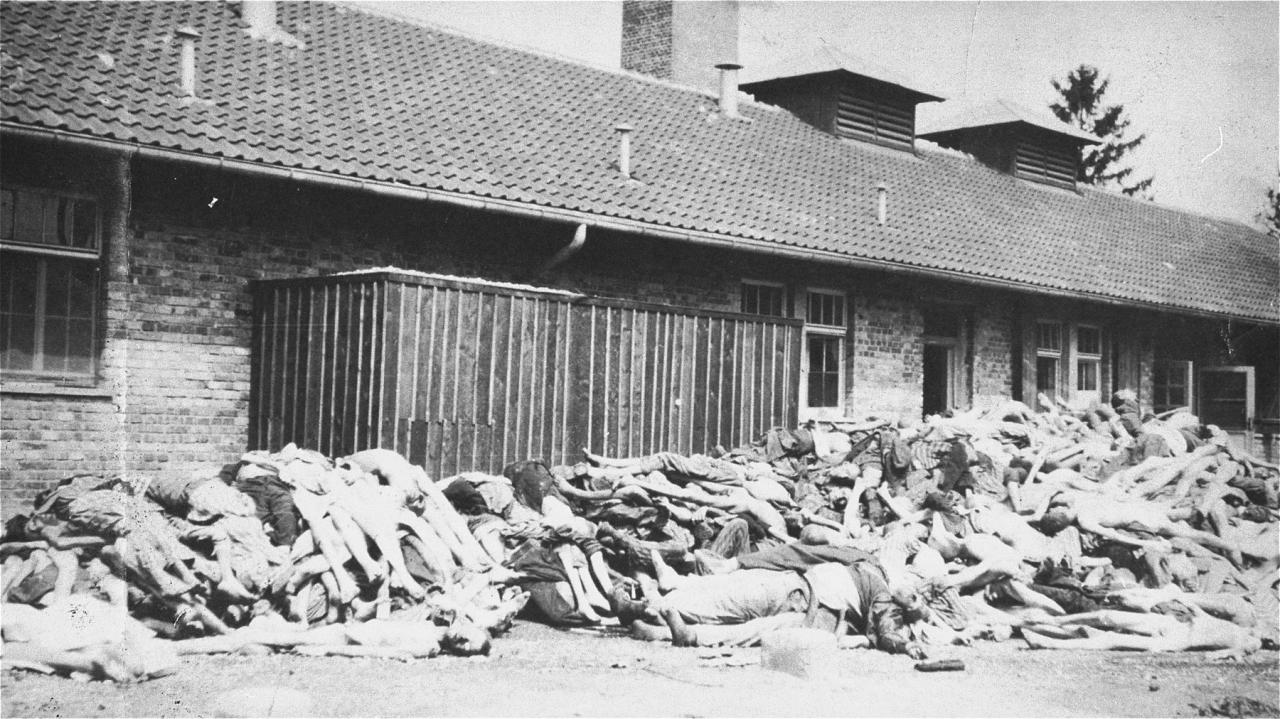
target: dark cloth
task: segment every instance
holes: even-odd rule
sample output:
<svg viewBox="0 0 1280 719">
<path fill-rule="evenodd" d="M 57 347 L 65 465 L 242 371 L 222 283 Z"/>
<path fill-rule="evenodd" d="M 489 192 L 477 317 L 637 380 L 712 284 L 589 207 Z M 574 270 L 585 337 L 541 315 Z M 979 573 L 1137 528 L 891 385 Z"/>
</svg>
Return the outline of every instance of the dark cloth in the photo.
<svg viewBox="0 0 1280 719">
<path fill-rule="evenodd" d="M 786 458 L 796 458 L 805 456 L 813 452 L 814 447 L 811 433 L 804 429 L 772 428 L 762 437 L 747 445 L 729 451 L 729 458 L 743 458 L 753 461 L 773 463 Z"/>
<path fill-rule="evenodd" d="M 762 569 L 778 571 L 803 571 L 812 566 L 827 563 L 838 563 L 846 566 L 867 562 L 876 564 L 876 560 L 872 555 L 852 547 L 824 545 L 807 545 L 792 543 L 743 555 L 737 557 L 741 569 Z"/>
<path fill-rule="evenodd" d="M 886 473 L 892 478 L 904 477 L 911 468 L 914 457 L 911 446 L 904 441 L 895 430 L 882 430 L 880 439 L 883 455 L 883 463 Z"/>
<path fill-rule="evenodd" d="M 853 630 L 866 636 L 876 648 L 889 653 L 905 653 L 909 641 L 906 631 L 906 622 L 901 609 L 893 600 L 882 572 L 874 562 L 856 561 L 848 565 L 859 595 L 859 605 L 856 609 L 856 616 L 851 618 L 850 626 Z"/>
<path fill-rule="evenodd" d="M 268 475 L 239 477 L 234 484 L 235 488 L 250 497 L 254 501 L 256 517 L 271 529 L 271 541 L 278 546 L 292 546 L 299 533 L 298 526 L 299 518 L 292 494 L 292 488 L 277 477 Z"/>
<path fill-rule="evenodd" d="M 59 568 L 52 564 L 48 564 L 39 571 L 31 573 L 10 590 L 4 601 L 21 604 L 33 604 L 41 598 L 52 591 L 59 574 Z"/>
<path fill-rule="evenodd" d="M 531 539 L 524 542 L 513 550 L 505 563 L 508 568 L 529 575 L 531 581 L 556 582 L 569 580 L 563 565 L 553 549 L 536 539 Z"/>
<path fill-rule="evenodd" d="M 189 499 L 192 490 L 211 479 L 200 477 L 159 477 L 149 483 L 145 492 L 146 496 L 174 514 L 186 515 L 189 508 Z"/>
<path fill-rule="evenodd" d="M 503 475 L 512 481 L 514 495 L 517 501 L 529 508 L 541 513 L 543 499 L 547 496 L 554 496 L 568 504 L 571 504 L 560 493 L 546 463 L 541 460 L 528 460 L 509 464 L 503 470 Z"/>
<path fill-rule="evenodd" d="M 564 627 L 580 626 L 592 623 L 577 611 L 569 601 L 557 590 L 556 583 L 544 581 L 523 585 L 530 594 L 530 600 L 526 606 L 525 614 L 531 618 L 553 626 Z"/>
<path fill-rule="evenodd" d="M 57 486 L 36 495 L 34 514 L 38 515 L 48 513 L 52 513 L 62 519 L 67 519 L 66 508 L 71 502 L 90 491 L 107 488 L 115 481 L 94 475 L 76 475 L 59 482 Z"/>
<path fill-rule="evenodd" d="M 619 567 L 626 572 L 638 570 L 652 573 L 654 569 L 650 551 L 656 549 L 664 561 L 677 569 L 685 569 L 690 563 L 688 558 L 692 545 L 692 535 L 673 522 L 668 522 L 663 528 L 643 539 L 625 531 L 605 529 L 603 524 L 597 538 L 609 551 L 615 557 Z"/>
<path fill-rule="evenodd" d="M 1101 608 L 1099 604 L 1085 593 L 1082 589 L 1033 583 L 1030 588 L 1042 594 L 1055 602 L 1069 614 L 1074 614 L 1095 611 Z"/>
<path fill-rule="evenodd" d="M 659 526 L 666 524 L 670 516 L 669 510 L 662 506 L 654 506 L 634 505 L 624 501 L 608 500 L 601 502 L 591 503 L 584 506 L 579 515 L 591 522 L 600 523 L 606 522 L 616 527 Z"/>
<path fill-rule="evenodd" d="M 464 479 L 456 479 L 444 488 L 443 494 L 453 507 L 460 513 L 466 515 L 478 515 L 489 512 L 489 508 L 483 496 L 474 485 Z"/>
</svg>

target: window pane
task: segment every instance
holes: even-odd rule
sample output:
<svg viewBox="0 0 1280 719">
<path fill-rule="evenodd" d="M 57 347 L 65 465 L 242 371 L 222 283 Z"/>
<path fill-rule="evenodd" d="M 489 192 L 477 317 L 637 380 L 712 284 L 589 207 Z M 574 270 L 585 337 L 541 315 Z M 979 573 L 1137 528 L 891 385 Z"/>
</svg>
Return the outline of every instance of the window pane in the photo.
<svg viewBox="0 0 1280 719">
<path fill-rule="evenodd" d="M 741 311 L 745 313 L 779 317 L 786 316 L 783 307 L 783 288 L 774 286 L 743 283 L 741 287 Z"/>
<path fill-rule="evenodd" d="M 840 356 L 843 343 L 841 338 L 832 336 L 808 335 L 807 401 L 808 407 L 822 407 L 827 408 L 840 406 L 839 386 L 840 382 Z"/>
<path fill-rule="evenodd" d="M 68 269 L 65 262 L 59 262 L 55 260 L 46 260 L 46 298 L 45 313 L 46 317 L 64 318 L 67 314 L 68 306 Z"/>
<path fill-rule="evenodd" d="M 1101 351 L 1100 330 L 1097 328 L 1081 326 L 1077 328 L 1077 348 L 1080 353 L 1085 354 L 1101 355 Z"/>
<path fill-rule="evenodd" d="M 92 262 L 67 261 L 69 269 L 67 274 L 68 290 L 68 317 L 75 319 L 92 319 L 94 315 L 95 300 L 97 295 L 96 281 L 97 277 L 96 264 Z"/>
<path fill-rule="evenodd" d="M 1036 380 L 1037 392 L 1045 393 L 1052 399 L 1057 393 L 1057 384 L 1058 362 L 1057 358 L 1043 357 L 1037 357 Z"/>
<path fill-rule="evenodd" d="M 1077 364 L 1077 390 L 1082 391 L 1098 391 L 1098 375 L 1100 367 L 1100 363 L 1093 360 L 1080 360 Z"/>
<path fill-rule="evenodd" d="M 808 310 L 806 319 L 810 323 L 831 326 L 844 326 L 845 321 L 844 314 L 844 296 L 810 291 L 808 295 Z"/>
<path fill-rule="evenodd" d="M 93 321 L 81 319 L 74 319 L 69 322 L 68 341 L 68 350 L 66 369 L 68 373 L 77 374 L 90 374 L 93 370 L 93 356 L 95 349 L 93 333 Z"/>
<path fill-rule="evenodd" d="M 62 214 L 61 210 L 67 200 L 50 197 L 42 198 L 44 219 L 43 226 L 43 243 L 54 245 L 63 244 L 60 235 L 60 227 Z"/>
<path fill-rule="evenodd" d="M 0 239 L 7 240 L 13 240 L 15 202 L 14 191 L 10 190 L 0 190 Z"/>
<path fill-rule="evenodd" d="M 0 342 L 4 342 L 0 349 L 0 369 L 28 370 L 33 369 L 35 337 L 35 323 L 33 315 L 0 315 Z"/>
<path fill-rule="evenodd" d="M 67 320 L 60 318 L 46 319 L 44 324 L 43 361 L 43 370 L 53 373 L 64 373 L 66 369 L 67 339 L 68 331 Z"/>
<path fill-rule="evenodd" d="M 43 239 L 43 203 L 41 197 L 27 192 L 15 191 L 14 241 L 29 243 L 41 243 Z"/>
<path fill-rule="evenodd" d="M 97 227 L 98 223 L 96 203 L 89 200 L 76 200 L 74 204 L 73 229 L 71 240 L 71 245 L 80 248 L 96 249 L 98 245 Z"/>
<path fill-rule="evenodd" d="M 1037 324 L 1037 345 L 1038 349 L 1049 351 L 1061 351 L 1061 325 L 1058 323 L 1048 323 L 1042 322 Z"/>
<path fill-rule="evenodd" d="M 839 382 L 838 376 L 832 373 L 823 375 L 824 379 L 821 407 L 838 407 L 840 403 L 838 394 Z"/>
<path fill-rule="evenodd" d="M 22 253 L 2 253 L 0 257 L 0 313 L 13 313 L 34 315 L 36 308 L 36 282 L 38 275 L 38 259 L 33 256 Z"/>
<path fill-rule="evenodd" d="M 785 316 L 784 305 L 784 289 L 780 287 L 768 287 L 769 302 L 765 306 L 767 314 L 774 316 L 781 317 Z"/>
</svg>

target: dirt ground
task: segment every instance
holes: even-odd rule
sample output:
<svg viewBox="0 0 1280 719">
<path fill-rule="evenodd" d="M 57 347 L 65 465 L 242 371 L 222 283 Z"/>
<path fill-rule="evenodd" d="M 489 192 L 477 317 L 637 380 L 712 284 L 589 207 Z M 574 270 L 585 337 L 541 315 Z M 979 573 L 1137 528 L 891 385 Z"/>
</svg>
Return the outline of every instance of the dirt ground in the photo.
<svg viewBox="0 0 1280 719">
<path fill-rule="evenodd" d="M 1200 709 L 1230 698 L 1256 700 L 1274 717 L 1280 693 L 1277 653 L 1265 651 L 1244 662 L 1209 662 L 1193 654 L 1164 655 L 1026 650 L 1020 640 L 949 650 L 936 657 L 961 659 L 967 666 L 964 672 L 926 674 L 913 670 L 914 661 L 867 650 L 842 650 L 837 681 L 821 683 L 760 669 L 758 649 L 736 650 L 718 660 L 746 666 L 711 666 L 710 651 L 643 643 L 624 637 L 560 631 L 524 621 L 495 643 L 492 656 L 468 659 L 440 657 L 412 662 L 277 655 L 189 657 L 176 675 L 134 685 L 86 683 L 16 671 L 5 671 L 0 686 L 0 712 L 4 717 L 131 716 L 204 717 L 216 712 L 218 694 L 248 687 L 282 687 L 306 693 L 314 716 L 989 716 L 1200 716 Z"/>
</svg>

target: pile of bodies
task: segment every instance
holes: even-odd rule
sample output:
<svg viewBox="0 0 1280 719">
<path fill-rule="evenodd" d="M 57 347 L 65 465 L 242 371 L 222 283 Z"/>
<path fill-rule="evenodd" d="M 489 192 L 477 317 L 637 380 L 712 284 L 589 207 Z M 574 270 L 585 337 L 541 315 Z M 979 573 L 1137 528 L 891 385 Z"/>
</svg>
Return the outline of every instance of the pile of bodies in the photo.
<svg viewBox="0 0 1280 719">
<path fill-rule="evenodd" d="M 552 467 L 536 459 L 512 464 L 500 475 L 469 473 L 434 481 L 393 451 L 369 450 L 335 460 L 290 445 L 277 453 L 251 452 L 216 475 L 180 481 L 76 476 L 40 497 L 32 514 L 8 522 L 3 546 L 5 661 L 122 679 L 161 675 L 184 653 L 289 650 L 301 653 L 402 658 L 487 652 L 491 638 L 508 629 L 517 613 L 558 626 L 627 626 L 635 637 L 684 645 L 749 647 L 770 631 L 803 626 L 835 632 L 843 644 L 923 657 L 935 646 L 1020 637 L 1032 647 L 1249 652 L 1277 639 L 1280 468 L 1238 451 L 1222 432 L 1185 413 L 1141 418 L 1131 393 L 1119 392 L 1108 405 L 1077 412 L 1041 396 L 1039 413 L 1019 402 L 911 423 L 880 419 L 773 430 L 744 447 L 690 456 L 669 453 L 614 459 L 584 452 L 583 463 Z M 81 639 L 47 629 L 76 616 L 115 617 L 109 631 Z"/>
</svg>

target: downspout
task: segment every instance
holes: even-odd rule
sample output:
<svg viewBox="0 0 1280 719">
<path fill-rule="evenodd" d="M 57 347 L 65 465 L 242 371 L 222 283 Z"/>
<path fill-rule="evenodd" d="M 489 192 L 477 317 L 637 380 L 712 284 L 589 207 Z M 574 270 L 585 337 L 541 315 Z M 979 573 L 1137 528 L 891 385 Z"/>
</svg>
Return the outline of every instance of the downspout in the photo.
<svg viewBox="0 0 1280 719">
<path fill-rule="evenodd" d="M 571 241 L 559 250 L 538 269 L 536 275 L 542 275 L 557 267 L 575 255 L 585 245 L 587 230 L 587 225 L 583 223 L 578 225 Z"/>
<path fill-rule="evenodd" d="M 137 148 L 114 155 L 109 162 L 111 197 L 103 224 L 106 244 L 105 271 L 100 291 L 105 298 L 99 317 L 102 341 L 99 364 L 95 371 L 110 386 L 116 426 L 116 458 L 120 473 L 127 473 L 131 452 L 129 412 L 129 346 L 132 340 L 130 330 L 111 300 L 112 289 L 121 294 L 128 293 L 131 269 L 130 224 L 133 194 L 132 167 Z M 112 325 L 118 322 L 123 337 L 113 340 Z"/>
</svg>

